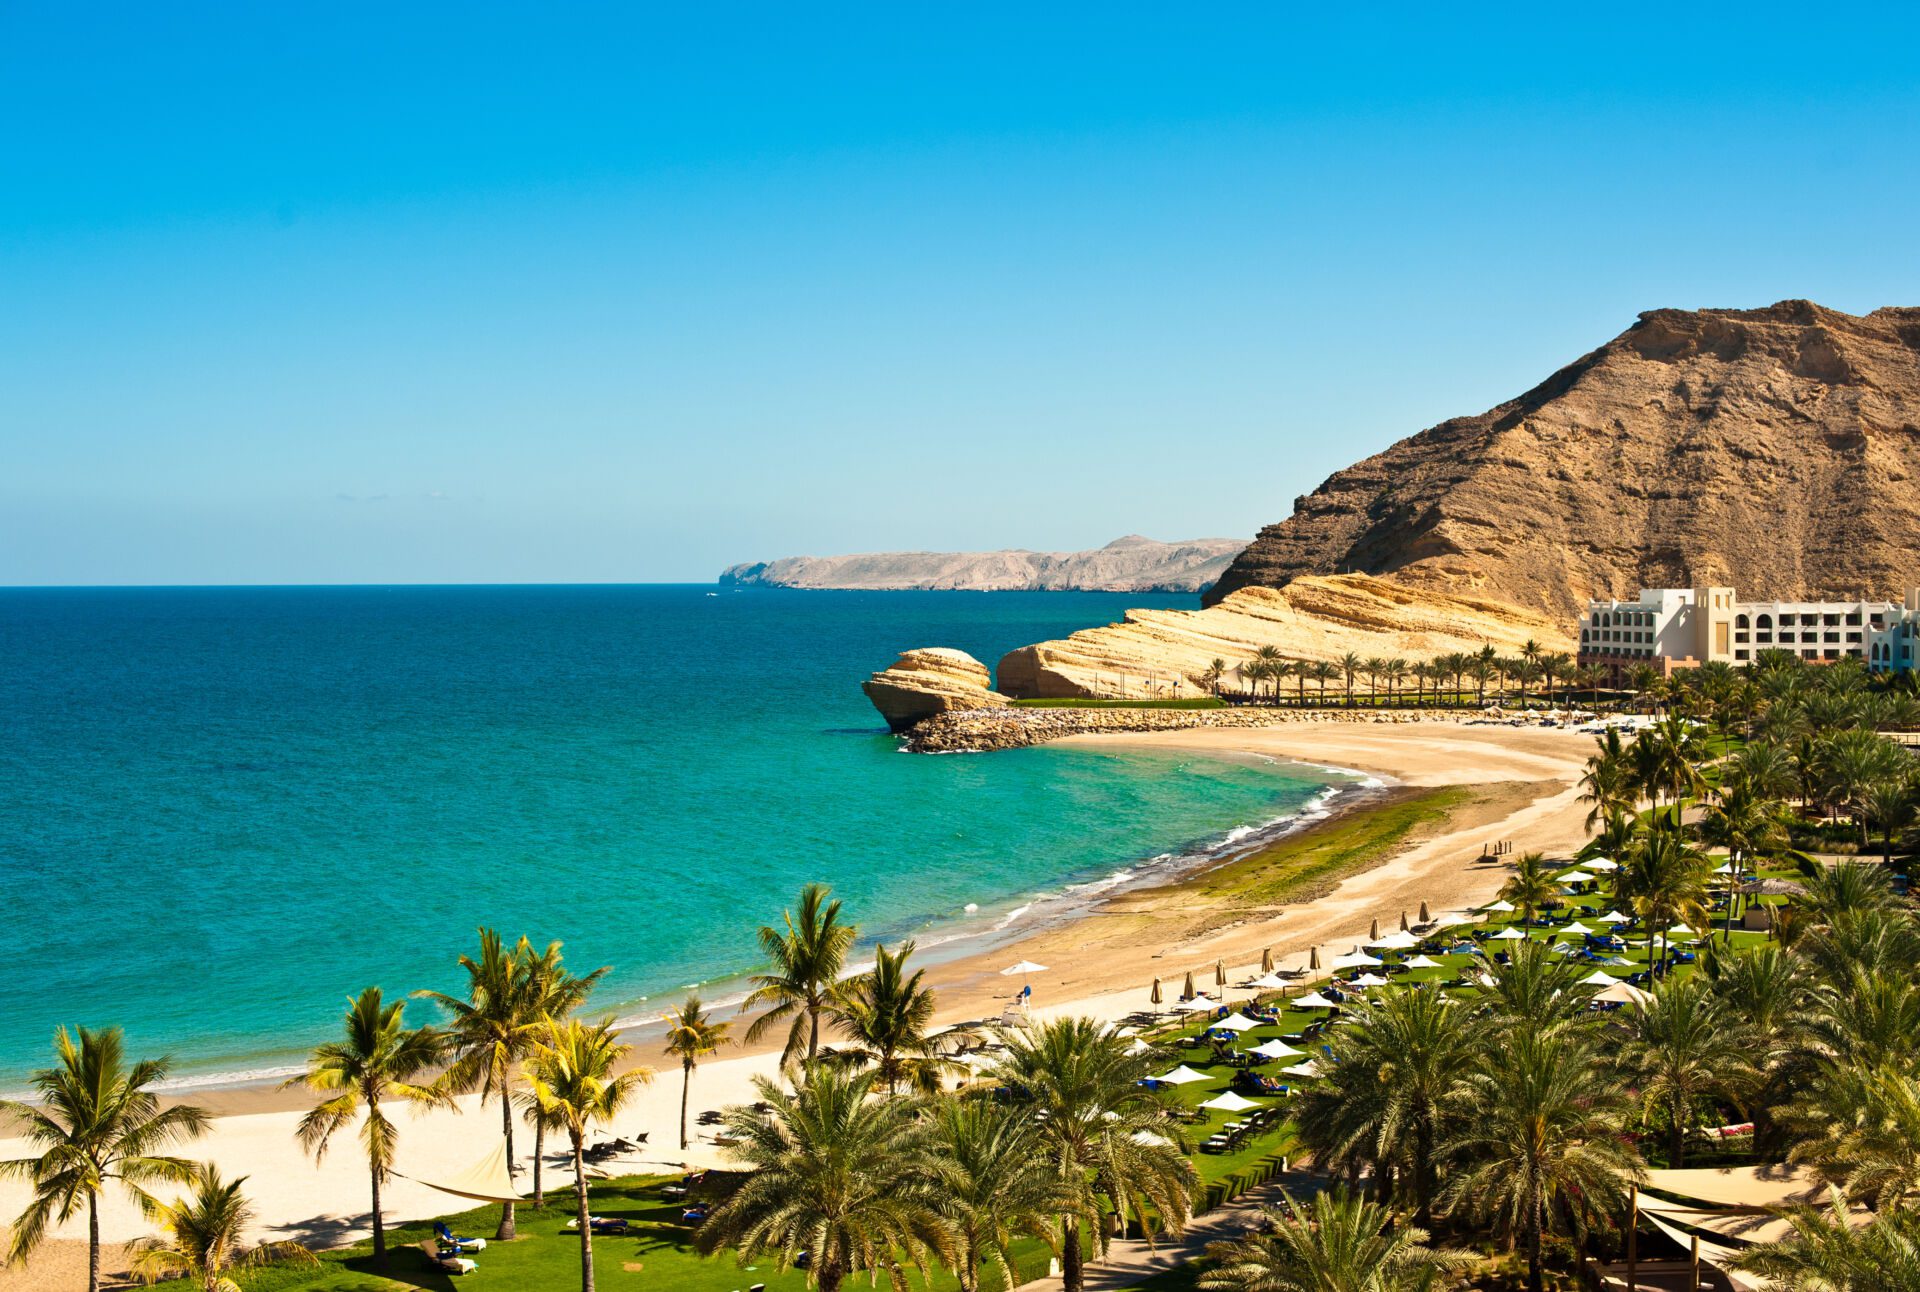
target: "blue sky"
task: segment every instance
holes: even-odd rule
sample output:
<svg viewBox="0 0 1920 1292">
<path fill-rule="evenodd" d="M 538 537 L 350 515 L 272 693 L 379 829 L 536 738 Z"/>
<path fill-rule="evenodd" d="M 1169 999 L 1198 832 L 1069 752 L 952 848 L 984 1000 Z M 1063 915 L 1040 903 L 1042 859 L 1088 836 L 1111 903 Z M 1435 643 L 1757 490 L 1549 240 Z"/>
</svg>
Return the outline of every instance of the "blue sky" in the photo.
<svg viewBox="0 0 1920 1292">
<path fill-rule="evenodd" d="M 1305 6 L 933 6 L 5 5 L 0 15 L 0 583 L 706 580 L 732 560 L 890 548 L 1082 547 L 1121 535 L 1251 535 L 1336 468 L 1436 421 L 1499 403 L 1659 306 L 1753 306 L 1802 295 L 1850 311 L 1920 302 L 1917 20 L 1897 9 L 1610 7 L 1552 19 L 1532 5 L 1457 16 L 1431 5 L 1340 15 Z"/>
</svg>

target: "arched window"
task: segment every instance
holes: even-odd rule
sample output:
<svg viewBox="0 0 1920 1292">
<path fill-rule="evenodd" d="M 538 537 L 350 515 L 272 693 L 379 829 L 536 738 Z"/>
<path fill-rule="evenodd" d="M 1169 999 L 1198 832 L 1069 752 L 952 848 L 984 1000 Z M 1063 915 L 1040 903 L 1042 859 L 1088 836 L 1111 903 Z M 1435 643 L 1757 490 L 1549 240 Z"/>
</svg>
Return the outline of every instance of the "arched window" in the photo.
<svg viewBox="0 0 1920 1292">
<path fill-rule="evenodd" d="M 1765 630 L 1769 630 L 1773 627 L 1771 615 L 1764 613 L 1760 613 L 1756 618 L 1755 622 L 1758 629 Z"/>
<path fill-rule="evenodd" d="M 1745 614 L 1738 614 L 1735 620 L 1735 628 L 1745 630 L 1750 627 L 1749 617 Z"/>
</svg>

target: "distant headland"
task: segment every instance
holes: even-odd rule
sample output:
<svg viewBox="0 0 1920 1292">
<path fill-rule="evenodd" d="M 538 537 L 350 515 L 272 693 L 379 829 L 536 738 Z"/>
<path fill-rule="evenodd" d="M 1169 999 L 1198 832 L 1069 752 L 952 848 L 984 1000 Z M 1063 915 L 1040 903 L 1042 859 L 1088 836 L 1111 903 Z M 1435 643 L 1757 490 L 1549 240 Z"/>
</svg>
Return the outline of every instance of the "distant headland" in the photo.
<svg viewBox="0 0 1920 1292">
<path fill-rule="evenodd" d="M 796 557 L 730 566 L 717 580 L 721 585 L 809 589 L 1018 591 L 1202 592 L 1216 580 L 1248 544 L 1244 539 L 1196 539 L 1169 543 L 1129 534 L 1098 549 L 1068 553 L 1010 550 L 976 553 L 899 552 L 822 557 Z"/>
</svg>

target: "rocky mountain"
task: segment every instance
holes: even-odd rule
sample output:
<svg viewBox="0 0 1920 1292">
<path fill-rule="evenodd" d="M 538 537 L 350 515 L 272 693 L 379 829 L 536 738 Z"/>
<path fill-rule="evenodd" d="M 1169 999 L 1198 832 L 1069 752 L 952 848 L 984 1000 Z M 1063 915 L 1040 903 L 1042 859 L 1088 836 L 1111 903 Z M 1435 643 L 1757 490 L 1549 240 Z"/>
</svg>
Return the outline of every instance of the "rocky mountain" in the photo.
<svg viewBox="0 0 1920 1292">
<path fill-rule="evenodd" d="M 1620 335 L 1525 393 L 1480 415 L 1444 421 L 1334 475 L 1256 538 L 1205 596 L 1214 605 L 1239 589 L 1288 586 L 1303 576 L 1363 572 L 1415 587 L 1494 599 L 1555 616 L 1565 627 L 1590 596 L 1632 595 L 1639 587 L 1731 584 L 1752 597 L 1899 596 L 1920 564 L 1920 308 L 1883 308 L 1859 318 L 1798 299 L 1759 309 L 1653 310 Z"/>
<path fill-rule="evenodd" d="M 822 589 L 1006 591 L 1010 590 L 1160 592 L 1198 592 L 1211 585 L 1245 546 L 1244 539 L 1198 539 L 1168 544 L 1131 534 L 1090 552 L 1056 553 L 1010 550 L 981 553 L 881 553 L 819 558 L 799 557 L 732 566 L 719 577 L 720 585 Z"/>
</svg>

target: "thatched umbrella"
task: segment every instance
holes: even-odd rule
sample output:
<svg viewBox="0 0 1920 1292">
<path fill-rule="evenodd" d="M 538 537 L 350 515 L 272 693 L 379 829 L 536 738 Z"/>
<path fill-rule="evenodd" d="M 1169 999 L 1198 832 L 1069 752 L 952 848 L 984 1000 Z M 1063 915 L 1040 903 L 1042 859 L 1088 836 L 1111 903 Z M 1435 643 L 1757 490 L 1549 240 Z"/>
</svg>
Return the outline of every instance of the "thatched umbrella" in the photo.
<svg viewBox="0 0 1920 1292">
<path fill-rule="evenodd" d="M 1225 987 L 1228 982 L 1223 960 L 1217 959 L 1215 969 L 1215 983 L 1217 987 Z"/>
<path fill-rule="evenodd" d="M 1188 970 L 1185 975 L 1182 999 L 1192 999 L 1196 994 L 1194 980 L 1192 972 Z"/>
<path fill-rule="evenodd" d="M 1430 923 L 1431 919 L 1428 904 L 1423 900 L 1420 905 L 1419 910 L 1419 922 L 1423 924 Z"/>
<path fill-rule="evenodd" d="M 1162 1004 L 1162 987 L 1160 978 L 1154 977 L 1150 991 L 1150 1003 L 1156 1005 Z"/>
<path fill-rule="evenodd" d="M 1377 917 L 1371 921 L 1370 932 L 1369 936 L 1371 941 L 1377 942 L 1380 937 L 1380 927 Z"/>
<path fill-rule="evenodd" d="M 1410 931 L 1409 923 L 1406 912 L 1403 910 L 1400 916 L 1399 923 L 1399 931 L 1406 932 Z"/>
<path fill-rule="evenodd" d="M 1274 969 L 1274 961 L 1271 947 L 1263 950 L 1261 962 L 1261 971 L 1263 975 L 1272 973 Z"/>
<path fill-rule="evenodd" d="M 1319 970 L 1321 967 L 1321 963 L 1319 947 L 1317 945 L 1310 948 L 1309 970 Z"/>
</svg>

